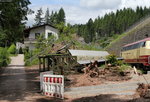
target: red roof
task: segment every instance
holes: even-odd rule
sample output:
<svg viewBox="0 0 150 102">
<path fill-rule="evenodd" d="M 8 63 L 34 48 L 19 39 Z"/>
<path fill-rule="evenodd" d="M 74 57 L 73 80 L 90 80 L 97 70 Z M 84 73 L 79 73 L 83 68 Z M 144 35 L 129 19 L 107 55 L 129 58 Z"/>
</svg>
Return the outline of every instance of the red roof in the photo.
<svg viewBox="0 0 150 102">
<path fill-rule="evenodd" d="M 145 38 L 145 39 L 134 42 L 123 46 L 124 47 L 125 47 L 135 44 L 146 41 L 150 41 L 150 36 L 149 38 Z"/>
</svg>

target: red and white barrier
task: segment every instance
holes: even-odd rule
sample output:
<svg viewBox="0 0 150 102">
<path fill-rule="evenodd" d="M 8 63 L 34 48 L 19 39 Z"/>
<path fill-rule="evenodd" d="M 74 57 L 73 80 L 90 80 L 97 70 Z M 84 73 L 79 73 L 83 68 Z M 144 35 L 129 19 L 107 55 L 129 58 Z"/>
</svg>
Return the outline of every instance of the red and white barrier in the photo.
<svg viewBox="0 0 150 102">
<path fill-rule="evenodd" d="M 53 75 L 53 71 L 48 71 L 40 73 L 40 90 L 43 91 L 43 85 L 44 79 L 43 75 Z"/>
<path fill-rule="evenodd" d="M 64 99 L 64 76 L 60 75 L 51 75 L 45 74 L 47 75 L 43 75 L 42 92 L 43 90 L 44 95 L 48 96 L 53 97 Z"/>
</svg>

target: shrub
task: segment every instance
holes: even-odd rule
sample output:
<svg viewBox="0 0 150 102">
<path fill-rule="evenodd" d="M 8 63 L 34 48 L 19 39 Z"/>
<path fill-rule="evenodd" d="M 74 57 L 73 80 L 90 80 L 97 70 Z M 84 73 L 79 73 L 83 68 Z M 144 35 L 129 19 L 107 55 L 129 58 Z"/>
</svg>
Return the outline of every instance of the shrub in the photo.
<svg viewBox="0 0 150 102">
<path fill-rule="evenodd" d="M 38 63 L 38 58 L 35 58 L 31 60 L 29 59 L 35 55 L 37 55 L 39 53 L 39 49 L 35 49 L 32 51 L 28 51 L 30 52 L 25 51 L 25 55 L 24 59 L 25 63 L 25 66 L 37 65 Z"/>
<path fill-rule="evenodd" d="M 113 66 L 117 65 L 117 61 L 118 61 L 116 56 L 112 54 L 111 54 L 106 57 L 106 58 L 108 62 L 109 63 Z"/>
<path fill-rule="evenodd" d="M 123 61 L 122 60 L 118 60 L 117 62 L 117 66 L 118 64 L 119 66 L 123 65 Z"/>
<path fill-rule="evenodd" d="M 132 67 L 126 64 L 124 64 L 119 67 L 119 72 L 123 72 L 127 70 L 132 69 Z"/>
<path fill-rule="evenodd" d="M 21 46 L 19 49 L 19 54 L 23 54 L 23 50 Z"/>
<path fill-rule="evenodd" d="M 16 52 L 16 47 L 13 43 L 8 49 L 8 53 L 13 54 L 17 53 Z"/>
<path fill-rule="evenodd" d="M 31 55 L 31 53 L 26 51 L 25 50 L 24 59 L 25 61 L 29 59 L 30 59 Z"/>
<path fill-rule="evenodd" d="M 31 62 L 28 60 L 25 61 L 25 66 L 31 66 Z"/>
<path fill-rule="evenodd" d="M 9 53 L 8 53 L 6 48 L 0 48 L 0 67 L 7 66 L 10 62 Z"/>
</svg>

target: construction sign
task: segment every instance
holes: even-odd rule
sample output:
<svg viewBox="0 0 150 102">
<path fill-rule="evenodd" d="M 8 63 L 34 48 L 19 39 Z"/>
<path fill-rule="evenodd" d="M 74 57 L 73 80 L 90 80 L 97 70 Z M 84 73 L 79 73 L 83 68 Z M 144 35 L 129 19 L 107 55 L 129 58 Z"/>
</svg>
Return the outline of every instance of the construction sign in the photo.
<svg viewBox="0 0 150 102">
<path fill-rule="evenodd" d="M 44 74 L 42 79 L 44 79 L 42 83 L 42 86 L 41 89 L 42 87 L 41 91 L 42 90 L 44 95 L 51 97 L 54 97 L 64 99 L 64 76 L 60 75 L 50 75 L 46 74 L 45 76 Z"/>
</svg>

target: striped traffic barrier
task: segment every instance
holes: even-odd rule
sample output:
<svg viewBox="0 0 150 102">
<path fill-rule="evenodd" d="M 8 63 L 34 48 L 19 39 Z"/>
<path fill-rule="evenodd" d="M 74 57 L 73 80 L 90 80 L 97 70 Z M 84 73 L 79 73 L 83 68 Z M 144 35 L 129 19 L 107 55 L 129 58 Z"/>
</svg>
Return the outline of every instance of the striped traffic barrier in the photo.
<svg viewBox="0 0 150 102">
<path fill-rule="evenodd" d="M 43 79 L 42 88 L 43 94 L 50 97 L 54 97 L 64 99 L 64 76 L 60 75 L 51 75 L 45 74 L 47 75 L 43 75 Z"/>
</svg>

